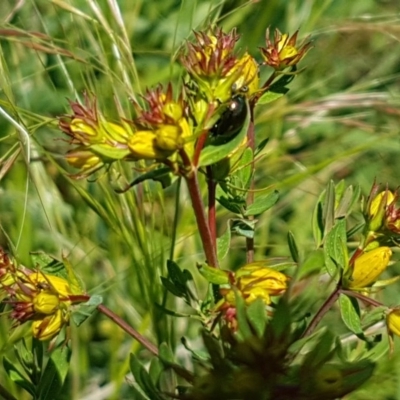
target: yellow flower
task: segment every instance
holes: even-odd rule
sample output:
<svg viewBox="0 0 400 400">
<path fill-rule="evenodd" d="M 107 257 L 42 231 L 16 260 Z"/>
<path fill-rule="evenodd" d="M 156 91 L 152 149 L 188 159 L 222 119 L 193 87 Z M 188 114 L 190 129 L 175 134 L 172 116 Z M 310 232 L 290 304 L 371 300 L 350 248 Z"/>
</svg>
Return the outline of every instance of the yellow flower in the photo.
<svg viewBox="0 0 400 400">
<path fill-rule="evenodd" d="M 137 159 L 152 159 L 156 160 L 160 159 L 164 159 L 173 154 L 176 149 L 170 150 L 164 150 L 158 147 L 157 141 L 158 137 L 153 131 L 138 131 L 133 135 L 128 144 L 132 156 Z"/>
<path fill-rule="evenodd" d="M 276 70 L 282 70 L 295 65 L 303 58 L 312 45 L 311 42 L 303 43 L 297 46 L 296 43 L 298 34 L 298 30 L 289 38 L 289 34 L 282 34 L 277 28 L 275 31 L 273 43 L 270 39 L 269 27 L 266 32 L 266 47 L 260 48 L 262 55 L 264 58 L 264 64 L 270 66 Z"/>
<path fill-rule="evenodd" d="M 234 275 L 233 281 L 230 289 L 220 289 L 225 301 L 218 305 L 219 308 L 225 308 L 228 306 L 235 306 L 235 291 L 242 296 L 246 303 L 246 304 L 250 304 L 258 298 L 261 298 L 265 304 L 270 304 L 271 300 L 270 296 L 275 296 L 284 293 L 287 288 L 287 284 L 289 277 L 282 273 L 272 268 L 261 266 L 262 262 L 255 262 L 246 265 L 238 269 Z"/>
<path fill-rule="evenodd" d="M 400 309 L 396 309 L 391 310 L 391 312 L 387 314 L 386 319 L 387 329 L 388 327 L 389 332 L 396 335 L 400 337 Z"/>
<path fill-rule="evenodd" d="M 392 252 L 389 247 L 382 246 L 362 254 L 355 259 L 354 264 L 350 270 L 351 272 L 350 277 L 344 279 L 344 287 L 352 289 L 361 289 L 370 285 L 376 281 L 378 277 L 388 266 Z"/>
<path fill-rule="evenodd" d="M 67 317 L 62 310 L 57 310 L 54 314 L 46 316 L 44 318 L 33 321 L 32 326 L 32 333 L 35 338 L 42 341 L 48 340 L 52 338 L 59 333 L 62 328 L 68 321 Z"/>
<path fill-rule="evenodd" d="M 81 169 L 82 173 L 75 176 L 77 177 L 85 177 L 99 169 L 106 163 L 111 163 L 118 160 L 125 159 L 129 159 L 130 153 L 128 143 L 133 133 L 132 127 L 125 121 L 121 121 L 121 125 L 108 121 L 98 110 L 95 100 L 85 94 L 85 100 L 83 105 L 75 102 L 70 102 L 73 114 L 62 117 L 59 122 L 59 128 L 71 138 L 70 143 L 79 145 L 72 149 L 67 153 L 66 160 L 74 167 Z"/>
<path fill-rule="evenodd" d="M 10 315 L 14 322 L 14 326 L 24 323 L 28 321 L 32 321 L 32 332 L 34 337 L 40 340 L 46 340 L 56 335 L 64 325 L 69 323 L 70 310 L 72 303 L 82 302 L 82 299 L 73 299 L 78 294 L 72 290 L 68 281 L 60 277 L 47 274 L 39 270 L 33 271 L 21 265 L 19 265 L 11 261 L 4 252 L 0 248 L 0 298 L 7 298 L 6 302 L 12 309 Z"/>
<path fill-rule="evenodd" d="M 247 53 L 239 59 L 234 68 L 230 71 L 229 75 L 234 74 L 239 76 L 235 81 L 232 86 L 232 90 L 235 92 L 239 92 L 246 97 L 249 98 L 259 90 L 259 68 L 258 64 L 254 58 Z"/>
</svg>

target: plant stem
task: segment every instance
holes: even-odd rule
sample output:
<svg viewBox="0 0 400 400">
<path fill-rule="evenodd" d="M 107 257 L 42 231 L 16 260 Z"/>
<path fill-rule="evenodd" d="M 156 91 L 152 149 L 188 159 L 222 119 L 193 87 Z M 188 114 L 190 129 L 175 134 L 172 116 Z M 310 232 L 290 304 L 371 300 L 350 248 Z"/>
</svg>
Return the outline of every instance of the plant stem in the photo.
<svg viewBox="0 0 400 400">
<path fill-rule="evenodd" d="M 248 146 L 252 151 L 254 156 L 255 146 L 254 121 L 254 109 L 252 104 L 250 104 L 250 122 L 249 127 L 247 133 Z M 254 201 L 254 186 L 255 188 L 254 179 L 254 174 L 255 168 L 254 157 L 252 158 L 251 165 L 251 181 L 246 201 L 247 206 L 251 205 Z M 248 264 L 254 261 L 254 238 L 246 238 L 246 260 Z M 252 221 L 255 216 L 251 216 L 247 218 Z"/>
<path fill-rule="evenodd" d="M 301 336 L 301 338 L 303 338 L 310 335 L 315 329 L 324 316 L 329 310 L 336 301 L 341 293 L 341 289 L 337 286 L 332 293 L 327 299 L 321 307 L 310 323 L 306 330 L 305 330 Z"/>
<path fill-rule="evenodd" d="M 378 307 L 383 306 L 383 304 L 362 294 L 351 290 L 341 289 L 340 292 L 341 293 L 346 295 L 357 299 L 374 307 Z"/>
<path fill-rule="evenodd" d="M 185 176 L 194 211 L 197 223 L 198 228 L 207 262 L 210 266 L 218 268 L 218 263 L 215 246 L 212 237 L 211 231 L 206 217 L 205 210 L 200 191 L 198 179 L 198 172 L 196 168 L 189 174 Z"/>
<path fill-rule="evenodd" d="M 126 332 L 140 343 L 152 353 L 156 356 L 158 356 L 158 350 L 156 346 L 150 342 L 143 336 L 133 328 L 124 320 L 112 311 L 102 304 L 101 304 L 96 308 L 113 321 L 119 326 Z"/>
<path fill-rule="evenodd" d="M 214 248 L 216 248 L 216 235 L 217 237 L 216 228 L 216 189 L 217 183 L 213 178 L 212 169 L 208 165 L 207 170 L 207 177 L 208 199 L 208 223 Z"/>
</svg>

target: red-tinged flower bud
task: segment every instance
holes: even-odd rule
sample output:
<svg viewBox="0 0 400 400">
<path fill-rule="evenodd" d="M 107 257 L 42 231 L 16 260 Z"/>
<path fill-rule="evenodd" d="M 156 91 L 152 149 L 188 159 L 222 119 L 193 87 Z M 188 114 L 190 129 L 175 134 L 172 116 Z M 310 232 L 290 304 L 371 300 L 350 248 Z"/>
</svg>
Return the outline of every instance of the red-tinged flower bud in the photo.
<svg viewBox="0 0 400 400">
<path fill-rule="evenodd" d="M 307 52 L 312 46 L 311 42 L 304 43 L 304 41 L 299 45 L 296 44 L 298 34 L 298 30 L 289 38 L 289 34 L 283 34 L 277 29 L 275 30 L 274 41 L 270 41 L 270 31 L 268 27 L 266 34 L 266 47 L 260 49 L 264 59 L 264 63 L 279 71 L 295 65 L 303 59 Z"/>
<path fill-rule="evenodd" d="M 385 271 L 388 266 L 392 252 L 389 247 L 382 246 L 370 251 L 363 253 L 355 259 L 354 263 L 350 270 L 351 272 L 350 277 L 345 277 L 343 283 L 344 287 L 351 289 L 361 289 L 371 285 L 375 282 L 380 274 Z"/>
</svg>

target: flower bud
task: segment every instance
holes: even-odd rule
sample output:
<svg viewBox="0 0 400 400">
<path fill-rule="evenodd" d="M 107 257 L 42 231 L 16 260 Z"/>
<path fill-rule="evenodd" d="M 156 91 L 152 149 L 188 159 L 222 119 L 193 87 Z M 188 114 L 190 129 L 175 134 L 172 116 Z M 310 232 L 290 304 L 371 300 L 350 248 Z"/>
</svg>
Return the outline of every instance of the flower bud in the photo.
<svg viewBox="0 0 400 400">
<path fill-rule="evenodd" d="M 387 327 L 390 333 L 395 334 L 395 335 L 400 337 L 400 309 L 399 309 L 394 308 L 386 317 L 386 321 Z"/>
<path fill-rule="evenodd" d="M 344 286 L 350 289 L 360 289 L 368 286 L 375 282 L 380 274 L 385 271 L 388 266 L 392 252 L 389 247 L 382 246 L 367 252 L 363 253 L 355 259 L 354 264 L 351 270 L 351 276 L 344 280 Z"/>
<path fill-rule="evenodd" d="M 65 318 L 64 318 L 62 310 L 57 310 L 54 314 L 47 316 L 42 319 L 37 320 L 33 321 L 32 326 L 32 333 L 35 338 L 42 341 L 48 340 L 54 337 L 61 329 L 66 322 Z"/>
<path fill-rule="evenodd" d="M 270 66 L 276 70 L 280 71 L 295 65 L 303 59 L 305 55 L 312 45 L 311 42 L 303 43 L 297 46 L 296 43 L 298 34 L 298 30 L 289 38 L 289 34 L 282 34 L 277 28 L 275 31 L 273 43 L 270 39 L 269 27 L 266 32 L 266 47 L 260 49 L 263 57 L 264 57 L 264 64 Z"/>
</svg>

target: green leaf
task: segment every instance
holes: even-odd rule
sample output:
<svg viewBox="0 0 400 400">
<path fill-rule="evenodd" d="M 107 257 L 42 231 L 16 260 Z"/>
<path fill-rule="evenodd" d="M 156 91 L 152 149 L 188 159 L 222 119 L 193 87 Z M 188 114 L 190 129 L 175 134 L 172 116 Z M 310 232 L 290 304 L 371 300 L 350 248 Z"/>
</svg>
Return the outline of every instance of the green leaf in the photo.
<svg viewBox="0 0 400 400">
<path fill-rule="evenodd" d="M 208 282 L 218 285 L 228 284 L 229 282 L 229 272 L 227 271 L 212 267 L 211 267 L 206 264 L 202 264 L 199 268 L 199 271 Z"/>
<path fill-rule="evenodd" d="M 241 188 L 242 189 L 247 190 L 249 186 L 252 174 L 253 164 L 253 152 L 251 148 L 247 147 L 243 153 L 240 158 L 237 166 L 234 173 L 231 177 L 233 185 Z"/>
<path fill-rule="evenodd" d="M 254 157 L 256 157 L 265 147 L 269 141 L 269 138 L 266 138 L 262 140 L 257 146 L 254 153 Z"/>
<path fill-rule="evenodd" d="M 77 306 L 72 313 L 71 317 L 76 326 L 79 326 L 96 311 L 98 306 L 102 304 L 103 300 L 102 296 L 98 295 L 92 295 L 86 303 L 82 303 Z"/>
<path fill-rule="evenodd" d="M 19 386 L 26 390 L 29 393 L 34 396 L 36 393 L 36 387 L 25 377 L 23 373 L 21 373 L 7 357 L 3 357 L 3 365 L 6 372 L 10 379 Z"/>
<path fill-rule="evenodd" d="M 285 74 L 277 81 L 270 86 L 269 91 L 270 92 L 286 94 L 289 90 L 286 86 L 293 80 L 295 76 L 296 75 L 291 72 L 295 72 L 298 68 L 294 65 L 291 69 L 289 74 Z"/>
<path fill-rule="evenodd" d="M 194 315 L 192 315 L 190 314 L 177 312 L 166 308 L 163 306 L 157 303 L 154 303 L 155 307 L 157 308 L 166 314 L 169 315 L 176 317 L 183 317 L 187 318 L 196 317 L 195 313 Z"/>
<path fill-rule="evenodd" d="M 273 92 L 271 91 L 267 91 L 261 96 L 257 103 L 258 104 L 262 105 L 263 104 L 267 104 L 278 99 L 284 95 L 284 93 Z"/>
<path fill-rule="evenodd" d="M 145 369 L 134 354 L 132 352 L 130 355 L 130 368 L 133 375 L 136 381 L 145 394 L 149 396 L 153 400 L 163 400 L 159 393 L 159 392 L 153 383 L 148 372 Z"/>
<path fill-rule="evenodd" d="M 131 188 L 147 180 L 151 180 L 155 181 L 160 182 L 163 188 L 170 186 L 172 182 L 172 175 L 170 167 L 161 167 L 163 168 L 158 168 L 145 173 L 141 175 L 132 181 L 128 186 L 121 189 L 115 189 L 115 193 L 124 193 Z"/>
<path fill-rule="evenodd" d="M 310 252 L 307 256 L 305 260 L 300 266 L 299 272 L 297 278 L 300 280 L 306 277 L 317 273 L 321 270 L 325 263 L 324 256 L 324 251 L 321 249 L 317 249 L 317 250 Z"/>
<path fill-rule="evenodd" d="M 337 221 L 337 222 L 331 231 L 327 235 L 325 239 L 324 249 L 325 259 L 325 264 L 328 272 L 333 278 L 337 278 L 339 270 L 344 268 L 347 264 L 348 260 L 347 246 L 346 225 L 346 219 L 342 219 Z"/>
<path fill-rule="evenodd" d="M 161 276 L 160 278 L 163 286 L 171 293 L 177 297 L 184 297 L 186 293 L 187 292 L 180 287 L 177 287 L 174 283 L 166 278 Z"/>
<path fill-rule="evenodd" d="M 238 334 L 240 335 L 242 340 L 244 340 L 251 337 L 252 336 L 252 332 L 247 318 L 246 307 L 245 301 L 239 292 L 235 291 L 236 314 L 237 319 L 238 323 Z"/>
<path fill-rule="evenodd" d="M 324 231 L 325 236 L 331 230 L 334 225 L 335 205 L 335 187 L 333 181 L 330 181 L 327 188 L 325 193 L 325 197 L 323 205 L 323 211 Z"/>
<path fill-rule="evenodd" d="M 227 223 L 227 227 L 225 232 L 221 237 L 217 238 L 217 254 L 218 260 L 221 260 L 225 258 L 225 257 L 228 253 L 230 247 L 231 235 L 230 225 L 230 221 L 228 219 Z"/>
<path fill-rule="evenodd" d="M 217 198 L 218 202 L 225 208 L 230 211 L 236 214 L 242 214 L 243 211 L 246 203 L 244 199 L 240 197 L 230 198 L 224 197 L 226 196 L 222 196 Z"/>
<path fill-rule="evenodd" d="M 258 336 L 261 338 L 264 332 L 267 322 L 266 309 L 265 304 L 261 298 L 258 298 L 248 306 L 247 311 L 247 316 L 248 320 Z"/>
<path fill-rule="evenodd" d="M 252 239 L 254 238 L 254 232 L 255 228 L 256 220 L 249 220 L 240 219 L 236 220 L 232 220 L 232 224 L 231 231 L 236 233 L 239 236 L 243 236 L 247 238 Z"/>
<path fill-rule="evenodd" d="M 237 148 L 240 146 L 245 136 L 246 136 L 250 121 L 250 114 L 248 111 L 247 115 L 246 120 L 239 134 L 234 138 L 226 144 L 218 145 L 214 145 L 210 144 L 203 148 L 200 157 L 199 166 L 206 166 L 214 164 L 219 161 L 226 157 Z"/>
<path fill-rule="evenodd" d="M 174 285 L 183 290 L 185 290 L 186 282 L 186 278 L 185 276 L 178 265 L 178 264 L 171 260 L 167 260 L 167 263 L 168 277 L 172 282 Z"/>
<path fill-rule="evenodd" d="M 335 212 L 335 218 L 347 217 L 350 213 L 352 209 L 353 205 L 357 203 L 361 193 L 361 190 L 359 186 L 357 186 L 354 188 L 350 185 L 345 191 L 343 195 Z"/>
<path fill-rule="evenodd" d="M 253 203 L 248 206 L 244 214 L 246 216 L 252 216 L 261 214 L 272 207 L 274 205 L 275 205 L 279 198 L 279 192 L 275 190 L 273 192 L 263 196 L 258 196 Z"/>
<path fill-rule="evenodd" d="M 60 394 L 68 372 L 71 355 L 71 351 L 68 346 L 61 344 L 52 351 L 42 375 L 38 387 L 39 399 L 44 400 L 54 400 Z"/>
<path fill-rule="evenodd" d="M 149 375 L 152 382 L 156 387 L 163 369 L 163 366 L 161 362 L 158 358 L 153 358 L 150 363 L 149 371 Z"/>
<path fill-rule="evenodd" d="M 159 357 L 163 360 L 168 362 L 173 363 L 175 362 L 175 358 L 173 353 L 169 346 L 164 342 L 160 344 L 159 349 Z"/>
<path fill-rule="evenodd" d="M 293 234 L 289 231 L 287 236 L 289 249 L 291 254 L 291 256 L 295 263 L 299 263 L 299 257 L 298 248 L 295 241 Z"/>
<path fill-rule="evenodd" d="M 317 249 L 318 248 L 322 245 L 323 241 L 324 231 L 323 212 L 323 208 L 322 199 L 323 195 L 322 193 L 314 209 L 312 217 L 312 227 L 314 240 L 316 244 Z"/>
<path fill-rule="evenodd" d="M 358 303 L 355 299 L 349 297 L 349 296 L 340 293 L 339 299 L 339 303 L 341 315 L 342 319 L 345 324 L 351 331 L 357 335 L 363 334 L 360 318 L 360 311 Z"/>
</svg>

